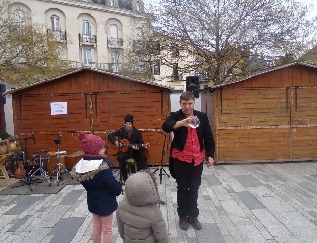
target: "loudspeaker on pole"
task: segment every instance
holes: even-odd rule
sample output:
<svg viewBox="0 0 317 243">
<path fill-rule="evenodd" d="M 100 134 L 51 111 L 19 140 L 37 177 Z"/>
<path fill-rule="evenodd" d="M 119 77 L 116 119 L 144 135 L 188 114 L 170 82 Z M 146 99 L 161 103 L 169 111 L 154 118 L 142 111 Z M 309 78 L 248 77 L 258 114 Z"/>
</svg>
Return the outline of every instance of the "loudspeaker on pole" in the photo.
<svg viewBox="0 0 317 243">
<path fill-rule="evenodd" d="M 200 81 L 199 76 L 187 76 L 186 79 L 186 91 L 189 91 L 193 93 L 195 98 L 199 98 L 200 86 Z"/>
</svg>

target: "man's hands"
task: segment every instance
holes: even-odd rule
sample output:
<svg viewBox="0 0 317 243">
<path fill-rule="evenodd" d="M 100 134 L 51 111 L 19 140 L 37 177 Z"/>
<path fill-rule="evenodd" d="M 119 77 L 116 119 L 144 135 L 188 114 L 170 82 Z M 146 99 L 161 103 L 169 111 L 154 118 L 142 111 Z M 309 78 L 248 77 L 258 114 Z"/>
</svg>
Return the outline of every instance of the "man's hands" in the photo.
<svg viewBox="0 0 317 243">
<path fill-rule="evenodd" d="M 207 168 L 210 168 L 214 163 L 214 159 L 210 157 L 208 157 L 208 161 Z"/>
<path fill-rule="evenodd" d="M 122 145 L 117 141 L 114 142 L 116 143 L 114 143 L 117 148 L 118 148 Z"/>
<path fill-rule="evenodd" d="M 191 120 L 191 117 L 188 117 L 184 119 L 176 122 L 176 123 L 173 127 L 173 129 L 176 129 L 182 126 L 189 127 L 189 120 Z"/>
<path fill-rule="evenodd" d="M 139 146 L 132 146 L 132 149 L 137 150 L 141 149 L 140 148 Z"/>
</svg>

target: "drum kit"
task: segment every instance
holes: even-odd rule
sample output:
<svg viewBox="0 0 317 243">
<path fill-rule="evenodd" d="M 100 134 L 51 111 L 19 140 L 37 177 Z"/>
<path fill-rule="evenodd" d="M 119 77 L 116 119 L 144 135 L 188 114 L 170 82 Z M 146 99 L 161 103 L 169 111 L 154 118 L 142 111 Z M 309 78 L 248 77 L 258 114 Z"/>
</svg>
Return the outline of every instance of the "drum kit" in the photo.
<svg viewBox="0 0 317 243">
<path fill-rule="evenodd" d="M 0 158 L 5 156 L 4 169 L 3 174 L 6 174 L 8 177 L 20 179 L 19 183 L 17 185 L 11 186 L 12 188 L 21 186 L 25 185 L 29 185 L 32 191 L 31 184 L 37 183 L 41 183 L 42 179 L 46 179 L 50 187 L 52 178 L 49 174 L 47 169 L 50 161 L 50 155 L 55 154 L 58 160 L 54 167 L 54 171 L 56 174 L 56 183 L 58 186 L 64 172 L 67 172 L 65 165 L 61 163 L 60 159 L 61 155 L 66 154 L 66 151 L 59 151 L 59 146 L 61 143 L 61 135 L 58 135 L 58 138 L 54 141 L 58 148 L 58 152 L 50 152 L 44 149 L 38 150 L 37 154 L 33 154 L 31 162 L 27 158 L 27 151 L 21 151 L 19 144 L 19 139 L 15 136 L 10 136 L 9 138 L 2 140 L 0 138 Z M 31 138 L 35 142 L 34 134 L 32 132 L 32 137 L 27 137 L 23 138 L 27 144 L 27 140 Z M 6 181 L 8 185 L 11 185 L 11 182 Z M 26 150 L 28 146 L 25 146 Z"/>
<path fill-rule="evenodd" d="M 15 175 L 15 173 L 18 168 L 18 158 L 17 160 L 18 155 L 17 150 L 19 149 L 19 145 L 17 141 L 17 138 L 13 136 L 9 136 L 5 138 L 7 139 L 0 139 L 0 158 L 2 158 L 1 166 L 1 170 L 2 174 L 6 181 L 8 185 L 12 185 L 10 178 L 13 175 Z M 12 159 L 14 159 L 13 163 L 11 163 Z M 19 165 L 20 167 L 20 162 Z"/>
</svg>

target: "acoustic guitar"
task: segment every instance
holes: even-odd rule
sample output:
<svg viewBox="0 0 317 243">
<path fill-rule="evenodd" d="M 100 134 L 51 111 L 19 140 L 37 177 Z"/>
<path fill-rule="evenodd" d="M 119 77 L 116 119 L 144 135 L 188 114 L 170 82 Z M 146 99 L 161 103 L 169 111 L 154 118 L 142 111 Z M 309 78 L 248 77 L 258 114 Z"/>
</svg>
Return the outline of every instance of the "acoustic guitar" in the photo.
<svg viewBox="0 0 317 243">
<path fill-rule="evenodd" d="M 124 152 L 129 152 L 127 151 L 131 152 L 133 146 L 134 148 L 134 146 L 142 148 L 147 149 L 151 146 L 150 145 L 149 143 L 141 144 L 131 144 L 128 139 L 123 139 L 119 141 L 120 144 L 119 151 Z"/>
</svg>

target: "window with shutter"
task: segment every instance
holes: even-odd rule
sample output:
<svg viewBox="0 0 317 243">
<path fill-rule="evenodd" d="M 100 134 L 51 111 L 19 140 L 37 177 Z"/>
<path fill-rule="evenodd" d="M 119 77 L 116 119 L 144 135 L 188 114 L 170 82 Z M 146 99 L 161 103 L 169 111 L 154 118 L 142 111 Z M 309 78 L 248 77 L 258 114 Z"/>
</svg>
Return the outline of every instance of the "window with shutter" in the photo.
<svg viewBox="0 0 317 243">
<path fill-rule="evenodd" d="M 60 31 L 60 18 L 58 16 L 54 15 L 51 16 L 51 21 L 52 31 Z"/>
<path fill-rule="evenodd" d="M 112 71 L 114 72 L 118 72 L 119 70 L 119 52 L 117 51 L 112 51 L 111 56 L 111 61 Z"/>
<path fill-rule="evenodd" d="M 83 20 L 82 25 L 83 23 L 82 35 L 83 33 L 83 42 L 90 42 L 91 34 L 91 29 L 90 24 L 88 20 Z"/>
</svg>

